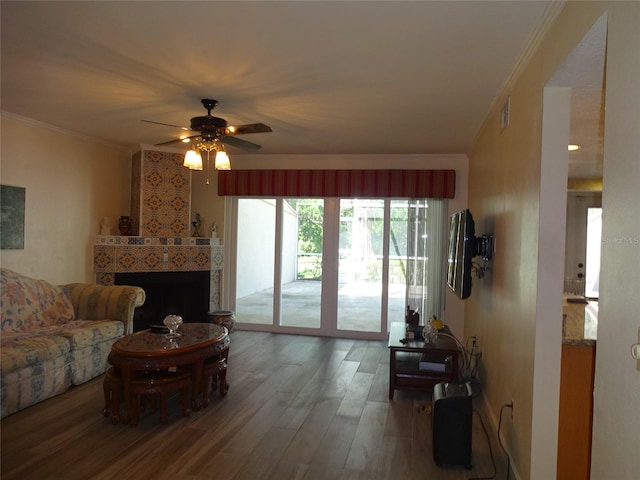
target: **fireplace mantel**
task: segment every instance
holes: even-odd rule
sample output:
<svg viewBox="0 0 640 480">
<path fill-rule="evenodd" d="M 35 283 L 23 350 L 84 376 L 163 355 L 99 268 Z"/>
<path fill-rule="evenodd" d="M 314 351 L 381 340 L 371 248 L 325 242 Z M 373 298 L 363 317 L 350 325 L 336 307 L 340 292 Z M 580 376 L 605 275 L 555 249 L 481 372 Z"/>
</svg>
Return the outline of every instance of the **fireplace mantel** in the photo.
<svg viewBox="0 0 640 480">
<path fill-rule="evenodd" d="M 193 237 L 177 238 L 148 238 L 132 236 L 96 236 L 94 246 L 94 268 L 96 276 L 96 283 L 106 285 L 113 285 L 115 280 L 115 273 L 177 272 L 200 271 L 207 271 L 211 272 L 210 310 L 220 310 L 220 276 L 224 263 L 224 247 L 218 244 L 218 239 Z"/>
</svg>

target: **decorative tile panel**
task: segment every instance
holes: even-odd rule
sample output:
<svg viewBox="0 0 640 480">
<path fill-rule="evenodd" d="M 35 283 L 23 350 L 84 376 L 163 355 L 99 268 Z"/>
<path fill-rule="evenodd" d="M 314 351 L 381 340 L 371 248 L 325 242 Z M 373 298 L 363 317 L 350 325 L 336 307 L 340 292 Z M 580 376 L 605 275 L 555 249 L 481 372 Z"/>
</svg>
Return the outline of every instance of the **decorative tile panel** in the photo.
<svg viewBox="0 0 640 480">
<path fill-rule="evenodd" d="M 178 237 L 152 237 L 96 236 L 94 247 L 94 269 L 96 273 L 117 272 L 192 271 L 217 271 L 222 270 L 224 263 L 224 247 L 220 245 L 211 245 L 212 239 L 206 238 Z"/>
<path fill-rule="evenodd" d="M 220 271 L 213 271 L 212 269 L 210 279 L 210 302 L 209 307 L 210 311 L 215 311 L 220 310 Z"/>
<path fill-rule="evenodd" d="M 141 201 L 142 162 L 141 157 L 141 151 L 134 154 L 132 161 L 131 186 L 131 211 L 130 213 L 132 229 L 131 234 L 137 236 L 140 232 L 140 223 L 141 213 L 140 209 Z"/>
<path fill-rule="evenodd" d="M 140 264 L 141 264 L 140 259 L 141 253 L 140 248 L 130 246 L 126 245 L 116 249 L 115 270 L 117 272 L 135 272 L 142 271 Z"/>
<path fill-rule="evenodd" d="M 211 270 L 216 271 L 223 270 L 224 262 L 224 248 L 221 246 L 215 246 L 211 248 Z"/>
<path fill-rule="evenodd" d="M 144 237 L 182 237 L 190 235 L 190 171 L 182 165 L 184 154 L 151 150 L 144 150 L 141 154 L 141 158 L 134 157 L 132 169 L 132 219 L 136 224 L 138 233 Z M 136 188 L 139 194 L 133 193 Z"/>
<path fill-rule="evenodd" d="M 101 285 L 110 286 L 114 285 L 115 283 L 115 274 L 111 273 L 97 273 L 96 276 L 96 283 Z"/>
<path fill-rule="evenodd" d="M 113 271 L 115 268 L 114 264 L 115 260 L 115 247 L 108 245 L 94 245 L 94 269 L 96 272 Z"/>
</svg>

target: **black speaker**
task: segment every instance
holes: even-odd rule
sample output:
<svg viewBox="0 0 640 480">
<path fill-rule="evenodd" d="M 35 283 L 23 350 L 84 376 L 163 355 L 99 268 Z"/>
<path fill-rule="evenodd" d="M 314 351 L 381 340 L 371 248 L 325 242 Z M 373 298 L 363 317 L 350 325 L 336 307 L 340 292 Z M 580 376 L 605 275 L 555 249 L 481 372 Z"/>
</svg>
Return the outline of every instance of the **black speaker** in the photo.
<svg viewBox="0 0 640 480">
<path fill-rule="evenodd" d="M 443 382 L 435 385 L 433 390 L 432 405 L 432 425 L 434 462 L 439 466 L 446 464 L 466 466 L 467 470 L 471 468 L 472 416 L 472 392 L 471 387 L 468 383 L 458 382 Z"/>
</svg>

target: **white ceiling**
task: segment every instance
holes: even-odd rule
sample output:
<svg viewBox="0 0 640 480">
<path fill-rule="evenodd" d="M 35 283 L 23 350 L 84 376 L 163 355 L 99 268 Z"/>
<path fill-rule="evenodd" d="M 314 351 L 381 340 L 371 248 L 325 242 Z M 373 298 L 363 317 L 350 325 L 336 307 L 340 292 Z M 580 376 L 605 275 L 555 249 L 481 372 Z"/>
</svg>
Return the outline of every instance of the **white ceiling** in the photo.
<svg viewBox="0 0 640 480">
<path fill-rule="evenodd" d="M 1 1 L 2 105 L 3 111 L 135 150 L 139 144 L 154 144 L 177 138 L 180 129 L 141 122 L 145 120 L 188 126 L 190 117 L 206 114 L 199 99 L 212 97 L 220 102 L 213 113 L 233 124 L 264 122 L 274 131 L 241 137 L 262 145 L 261 154 L 401 154 L 466 153 L 488 110 L 514 68 L 550 1 L 332 1 L 68 2 Z M 230 146 L 230 155 L 242 153 Z"/>
</svg>

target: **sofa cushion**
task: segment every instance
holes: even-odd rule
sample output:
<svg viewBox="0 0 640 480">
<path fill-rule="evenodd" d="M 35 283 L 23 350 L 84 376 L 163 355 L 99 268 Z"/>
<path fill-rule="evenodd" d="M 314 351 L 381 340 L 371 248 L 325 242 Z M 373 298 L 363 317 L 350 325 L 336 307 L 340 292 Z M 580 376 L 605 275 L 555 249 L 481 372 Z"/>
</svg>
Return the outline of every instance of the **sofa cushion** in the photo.
<svg viewBox="0 0 640 480">
<path fill-rule="evenodd" d="M 70 352 L 70 344 L 68 340 L 60 336 L 35 336 L 28 338 L 16 338 L 12 341 L 3 337 L 2 347 L 0 351 L 0 372 L 2 376 L 19 369 L 36 365 L 55 358 L 68 356 Z"/>
<path fill-rule="evenodd" d="M 70 343 L 70 350 L 76 350 L 100 343 L 106 340 L 113 340 L 122 337 L 124 333 L 124 327 L 123 322 L 107 320 L 95 320 L 91 321 L 83 320 L 75 320 L 65 324 L 59 331 L 59 335 L 67 339 Z"/>
<path fill-rule="evenodd" d="M 54 325 L 54 326 L 43 327 L 35 330 L 26 331 L 22 332 L 4 331 L 0 337 L 0 346 L 3 348 L 10 346 L 17 341 L 22 340 L 39 337 L 59 336 L 63 326 Z"/>
<path fill-rule="evenodd" d="M 0 272 L 0 328 L 2 332 L 24 332 L 56 325 L 61 325 L 74 319 L 74 309 L 68 292 L 64 289 L 42 280 L 33 279 L 4 268 Z"/>
<path fill-rule="evenodd" d="M 105 320 L 99 321 L 73 320 L 63 325 L 45 327 L 34 331 L 20 332 L 4 332 L 0 338 L 0 346 L 3 351 L 19 345 L 22 350 L 34 345 L 38 349 L 43 349 L 42 339 L 53 338 L 56 345 L 63 345 L 65 340 L 67 344 L 59 354 L 66 353 L 108 340 L 113 340 L 121 338 L 124 332 L 124 326 L 120 321 Z M 31 364 L 29 359 L 24 365 Z M 33 340 L 32 344 L 26 340 Z M 51 346 L 46 345 L 45 350 Z M 55 349 L 50 351 L 55 354 Z"/>
<path fill-rule="evenodd" d="M 1 410 L 0 416 L 3 418 L 10 414 L 53 396 L 64 393 L 71 384 L 71 370 L 67 356 L 59 356 L 52 359 L 13 371 L 5 374 L 4 371 L 0 378 L 1 396 L 2 400 L 0 404 Z"/>
</svg>

